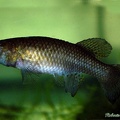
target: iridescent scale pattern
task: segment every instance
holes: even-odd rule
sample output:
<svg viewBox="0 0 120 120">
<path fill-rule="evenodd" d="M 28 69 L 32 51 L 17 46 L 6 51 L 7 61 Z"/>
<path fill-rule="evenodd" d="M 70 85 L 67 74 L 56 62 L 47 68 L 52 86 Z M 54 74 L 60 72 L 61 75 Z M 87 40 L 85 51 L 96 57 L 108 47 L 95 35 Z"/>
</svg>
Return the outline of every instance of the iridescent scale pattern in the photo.
<svg viewBox="0 0 120 120">
<path fill-rule="evenodd" d="M 89 74 L 101 79 L 101 78 L 104 79 L 106 78 L 110 68 L 109 65 L 103 63 L 98 60 L 87 51 L 83 48 L 75 44 L 74 44 L 57 39 L 46 37 L 25 37 L 23 38 L 14 38 L 6 40 L 4 40 L 2 44 L 8 49 L 11 51 L 9 56 L 7 57 L 9 58 L 8 60 L 9 64 L 10 62 L 15 64 L 14 66 L 21 69 L 25 69 L 29 71 L 40 73 L 58 74 L 61 75 L 75 73 L 79 73 L 81 72 Z M 14 55 L 14 60 L 13 58 Z"/>
</svg>

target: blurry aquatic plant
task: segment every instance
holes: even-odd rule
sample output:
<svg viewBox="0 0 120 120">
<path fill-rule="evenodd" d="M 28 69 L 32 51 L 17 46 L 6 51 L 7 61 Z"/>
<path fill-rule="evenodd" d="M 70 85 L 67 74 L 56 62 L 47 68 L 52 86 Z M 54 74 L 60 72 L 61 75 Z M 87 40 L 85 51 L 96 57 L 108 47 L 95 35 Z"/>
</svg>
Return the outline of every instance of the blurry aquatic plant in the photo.
<svg viewBox="0 0 120 120">
<path fill-rule="evenodd" d="M 32 104 L 26 108 L 26 110 L 28 114 L 25 114 L 24 117 L 25 118 L 28 120 L 33 120 L 34 117 L 34 120 L 38 120 L 40 117 L 43 120 L 49 120 L 47 119 L 55 120 L 53 119 L 66 120 L 74 120 L 76 118 L 76 114 L 79 114 L 77 113 L 82 112 L 82 106 L 81 104 L 80 106 L 78 101 L 73 101 L 75 100 L 66 94 L 63 94 L 62 90 L 59 86 L 55 87 L 55 86 L 52 81 L 53 81 L 53 77 L 52 76 L 50 80 L 50 76 L 45 76 L 43 77 L 43 81 L 44 83 L 41 85 L 36 87 L 35 89 L 39 89 L 36 91 L 40 91 L 39 96 L 36 96 L 35 99 L 36 99 L 33 104 L 33 101 Z M 47 80 L 47 84 L 44 84 L 45 82 L 44 81 Z M 74 105 L 74 110 L 73 108 Z"/>
<path fill-rule="evenodd" d="M 1 104 L 0 104 L 0 120 L 15 120 L 21 116 L 23 111 L 24 111 L 24 108 L 16 106 L 11 106 L 13 105 L 9 106 Z"/>
<path fill-rule="evenodd" d="M 74 98 L 64 92 L 63 87 L 62 89 L 59 85 L 57 86 L 56 86 L 52 76 L 48 75 L 44 74 L 46 75 L 41 75 L 40 79 L 42 80 L 38 81 L 37 81 L 33 84 L 28 84 L 24 85 L 19 83 L 17 83 L 14 81 L 13 81 L 9 83 L 2 83 L 0 84 L 0 88 L 2 92 L 0 99 L 1 99 L 1 103 L 4 103 L 4 108 L 2 105 L 1 108 L 0 112 L 1 118 L 1 120 L 39 120 L 37 119 L 45 120 L 49 120 L 47 119 L 54 120 L 76 120 L 76 116 L 81 113 L 82 114 L 84 107 L 84 106 L 89 100 L 87 92 L 83 90 L 83 88 L 82 87 L 78 94 Z M 8 103 L 13 104 L 14 107 L 13 108 L 10 104 L 9 106 Z M 8 96 L 9 96 L 10 94 L 10 98 L 8 102 Z M 5 105 L 5 101 L 7 102 Z"/>
</svg>

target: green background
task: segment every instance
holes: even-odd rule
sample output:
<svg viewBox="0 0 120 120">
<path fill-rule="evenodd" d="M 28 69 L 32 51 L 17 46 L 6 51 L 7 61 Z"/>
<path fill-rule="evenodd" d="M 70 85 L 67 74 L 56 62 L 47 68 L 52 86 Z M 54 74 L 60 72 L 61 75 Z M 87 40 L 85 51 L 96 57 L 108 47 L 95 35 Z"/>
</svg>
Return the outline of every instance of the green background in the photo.
<svg viewBox="0 0 120 120">
<path fill-rule="evenodd" d="M 62 39 L 74 43 L 78 42 L 85 39 L 99 37 L 104 38 L 112 45 L 113 49 L 111 55 L 102 61 L 111 64 L 119 64 L 120 62 L 120 23 L 120 0 L 19 0 L 21 1 L 13 0 L 0 0 L 0 40 L 13 37 L 28 36 L 47 36 Z M 81 86 L 78 93 L 74 98 L 65 92 L 63 88 L 55 84 L 53 76 L 47 75 L 41 75 L 40 80 L 31 84 L 23 85 L 20 70 L 13 68 L 7 67 L 0 65 L 0 120 L 72 120 L 95 119 L 102 119 L 105 117 L 105 113 L 115 113 L 120 114 L 119 107 L 120 104 L 119 99 L 113 106 L 109 103 L 104 94 L 100 85 L 96 79 L 92 77 L 87 77 Z"/>
</svg>

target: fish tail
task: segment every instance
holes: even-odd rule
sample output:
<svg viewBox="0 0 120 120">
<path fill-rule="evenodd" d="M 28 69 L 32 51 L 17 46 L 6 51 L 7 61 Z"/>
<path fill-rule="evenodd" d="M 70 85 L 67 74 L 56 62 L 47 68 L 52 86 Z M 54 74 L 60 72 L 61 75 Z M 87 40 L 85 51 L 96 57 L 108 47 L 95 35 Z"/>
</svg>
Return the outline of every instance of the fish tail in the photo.
<svg viewBox="0 0 120 120">
<path fill-rule="evenodd" d="M 111 103 L 114 104 L 119 97 L 120 95 L 120 65 L 112 65 L 106 80 L 105 81 L 101 81 L 101 84 L 105 93 L 106 96 Z"/>
</svg>

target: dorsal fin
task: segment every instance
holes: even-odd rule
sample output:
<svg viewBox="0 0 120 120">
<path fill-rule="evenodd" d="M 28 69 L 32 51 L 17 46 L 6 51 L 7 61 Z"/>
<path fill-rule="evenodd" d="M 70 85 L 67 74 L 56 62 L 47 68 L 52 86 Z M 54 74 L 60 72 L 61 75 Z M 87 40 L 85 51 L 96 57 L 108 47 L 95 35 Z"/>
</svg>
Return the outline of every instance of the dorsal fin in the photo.
<svg viewBox="0 0 120 120">
<path fill-rule="evenodd" d="M 97 38 L 92 38 L 88 39 L 78 42 L 77 45 L 81 46 L 88 51 L 97 58 L 99 59 L 100 58 L 106 57 L 111 53 L 112 47 L 105 39 Z"/>
</svg>

